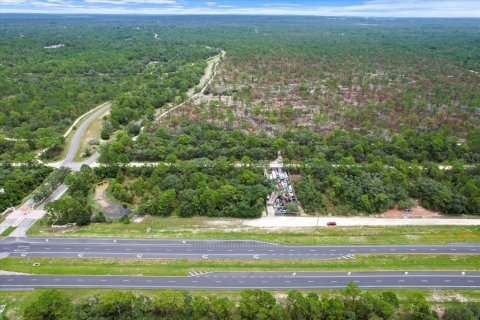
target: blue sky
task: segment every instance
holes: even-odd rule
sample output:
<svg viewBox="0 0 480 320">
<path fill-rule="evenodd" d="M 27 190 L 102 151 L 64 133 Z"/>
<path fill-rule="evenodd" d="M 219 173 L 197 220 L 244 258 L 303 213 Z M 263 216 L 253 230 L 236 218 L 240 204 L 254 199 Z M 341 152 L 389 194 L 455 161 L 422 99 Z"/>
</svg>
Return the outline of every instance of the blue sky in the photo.
<svg viewBox="0 0 480 320">
<path fill-rule="evenodd" d="M 59 13 L 100 14 L 252 14 L 340 16 L 408 17 L 473 17 L 480 18 L 480 0 L 336 0 L 303 0 L 299 1 L 281 0 L 210 0 L 199 1 L 195 0 L 0 0 L 0 13 Z"/>
</svg>

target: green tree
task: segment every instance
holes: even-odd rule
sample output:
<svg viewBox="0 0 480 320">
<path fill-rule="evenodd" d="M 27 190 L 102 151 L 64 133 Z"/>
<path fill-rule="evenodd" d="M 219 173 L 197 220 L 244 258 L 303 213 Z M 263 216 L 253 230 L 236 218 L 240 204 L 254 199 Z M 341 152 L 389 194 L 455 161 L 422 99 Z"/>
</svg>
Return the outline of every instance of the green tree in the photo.
<svg viewBox="0 0 480 320">
<path fill-rule="evenodd" d="M 131 319 L 133 312 L 132 307 L 134 299 L 134 294 L 130 291 L 112 290 L 101 296 L 99 304 L 99 315 L 107 318 L 108 319 Z"/>
<path fill-rule="evenodd" d="M 201 206 L 197 191 L 190 189 L 180 191 L 178 198 L 179 204 L 179 215 L 182 217 L 191 217 L 200 214 L 200 206 Z"/>
<path fill-rule="evenodd" d="M 445 307 L 444 314 L 444 320 L 476 320 L 478 319 L 475 315 L 470 309 L 467 304 L 465 304 L 457 302 L 452 302 L 454 303 L 449 304 Z"/>
<path fill-rule="evenodd" d="M 265 320 L 270 319 L 271 314 L 273 309 L 276 304 L 276 300 L 269 292 L 261 290 L 245 290 L 241 292 L 241 297 L 239 305 L 239 309 L 242 319 L 249 320 Z"/>
<path fill-rule="evenodd" d="M 154 312 L 163 319 L 182 319 L 185 311 L 185 305 L 184 296 L 181 291 L 167 290 L 162 290 L 156 295 L 154 303 Z"/>
<path fill-rule="evenodd" d="M 411 320 L 438 320 L 438 315 L 433 311 L 422 293 L 414 293 L 407 298 L 407 302 L 404 308 L 408 319 Z"/>
<path fill-rule="evenodd" d="M 54 289 L 49 289 L 36 292 L 33 296 L 28 299 L 23 310 L 23 315 L 24 319 L 35 320 L 66 320 L 70 319 L 73 307 L 69 299 L 59 291 Z"/>
<path fill-rule="evenodd" d="M 65 197 L 49 203 L 45 207 L 46 211 L 45 218 L 48 223 L 54 225 L 52 224 L 62 225 L 68 223 L 75 223 L 80 226 L 88 224 L 90 221 L 90 214 L 86 207 L 76 200 L 70 197 Z"/>
</svg>

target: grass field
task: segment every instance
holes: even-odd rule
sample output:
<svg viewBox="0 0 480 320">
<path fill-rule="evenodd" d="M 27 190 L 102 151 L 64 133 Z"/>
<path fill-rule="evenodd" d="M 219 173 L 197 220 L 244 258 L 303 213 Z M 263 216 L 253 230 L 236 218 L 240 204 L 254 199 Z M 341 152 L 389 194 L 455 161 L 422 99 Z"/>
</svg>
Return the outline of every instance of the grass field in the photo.
<svg viewBox="0 0 480 320">
<path fill-rule="evenodd" d="M 360 255 L 354 260 L 333 259 L 329 260 L 199 260 L 177 259 L 108 259 L 86 258 L 79 259 L 57 258 L 7 258 L 0 260 L 0 270 L 39 274 L 51 274 L 116 275 L 180 276 L 187 276 L 189 271 L 195 270 L 202 271 L 327 271 L 407 270 L 409 271 L 418 270 L 480 270 L 480 255 Z M 34 267 L 33 263 L 40 263 L 39 267 Z"/>
<path fill-rule="evenodd" d="M 85 227 L 62 230 L 53 229 L 37 223 L 29 230 L 28 235 L 38 237 L 106 237 L 153 238 L 211 239 L 250 239 L 287 244 L 303 244 L 307 245 L 322 244 L 438 244 L 464 242 L 480 242 L 480 228 L 476 226 L 451 226 L 365 227 L 308 228 L 272 231 L 263 229 L 248 228 L 243 226 L 240 221 L 231 219 L 221 219 L 229 223 L 228 227 L 209 223 L 220 219 L 199 217 L 185 219 L 176 217 L 163 218 L 155 217 L 145 217 L 142 222 L 126 224 L 116 222 L 112 223 L 94 224 Z"/>
</svg>

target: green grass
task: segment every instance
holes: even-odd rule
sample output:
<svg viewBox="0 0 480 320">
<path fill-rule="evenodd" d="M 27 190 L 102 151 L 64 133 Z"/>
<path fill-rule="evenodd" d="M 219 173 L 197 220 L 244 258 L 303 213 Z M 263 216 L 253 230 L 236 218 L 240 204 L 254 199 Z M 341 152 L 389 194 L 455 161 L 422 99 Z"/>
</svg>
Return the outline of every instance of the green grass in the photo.
<svg viewBox="0 0 480 320">
<path fill-rule="evenodd" d="M 226 222 L 227 226 L 212 225 L 208 222 L 218 221 L 218 218 L 195 217 L 186 219 L 177 217 L 162 218 L 158 217 L 146 217 L 142 222 L 138 223 L 125 224 L 116 222 L 99 224 L 93 224 L 83 227 L 78 227 L 67 230 L 56 230 L 37 223 L 29 230 L 28 235 L 38 237 L 110 237 L 147 238 L 217 239 L 248 239 L 287 244 L 303 244 L 307 245 L 326 244 L 439 244 L 465 242 L 476 243 L 480 242 L 480 227 L 476 226 L 407 226 L 383 227 L 379 226 L 365 227 L 305 228 L 293 230 L 280 230 L 276 231 L 244 227 L 239 220 L 229 219 L 221 219 Z"/>
<path fill-rule="evenodd" d="M 16 228 L 16 227 L 9 226 L 0 236 L 5 237 L 9 236 Z"/>
<path fill-rule="evenodd" d="M 387 270 L 480 270 L 480 255 L 360 255 L 354 260 L 335 259 L 329 260 L 199 260 L 177 259 L 108 259 L 86 258 L 79 259 L 59 258 L 7 258 L 0 260 L 0 270 L 37 274 L 50 274 L 117 275 L 179 276 L 187 276 L 189 271 L 193 270 L 202 271 L 297 271 L 354 271 Z M 39 262 L 40 266 L 34 268 L 33 264 Z"/>
</svg>

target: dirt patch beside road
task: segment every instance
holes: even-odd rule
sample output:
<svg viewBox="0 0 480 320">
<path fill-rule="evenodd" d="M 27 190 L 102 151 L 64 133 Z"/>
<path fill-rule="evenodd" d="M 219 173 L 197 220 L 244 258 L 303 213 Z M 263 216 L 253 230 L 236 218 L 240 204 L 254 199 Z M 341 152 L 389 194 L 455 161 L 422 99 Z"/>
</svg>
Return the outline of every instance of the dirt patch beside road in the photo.
<svg viewBox="0 0 480 320">
<path fill-rule="evenodd" d="M 119 218 L 130 213 L 131 210 L 129 208 L 125 208 L 121 205 L 110 201 L 107 197 L 107 190 L 109 186 L 109 181 L 105 181 L 100 183 L 96 186 L 94 196 L 94 200 L 98 206 L 100 211 L 108 218 L 113 219 Z"/>
<path fill-rule="evenodd" d="M 441 217 L 441 214 L 437 212 L 426 209 L 420 206 L 416 206 L 418 207 L 411 208 L 411 212 L 409 213 L 404 213 L 404 210 L 398 209 L 394 209 L 388 210 L 379 216 L 383 218 L 424 218 Z"/>
</svg>

